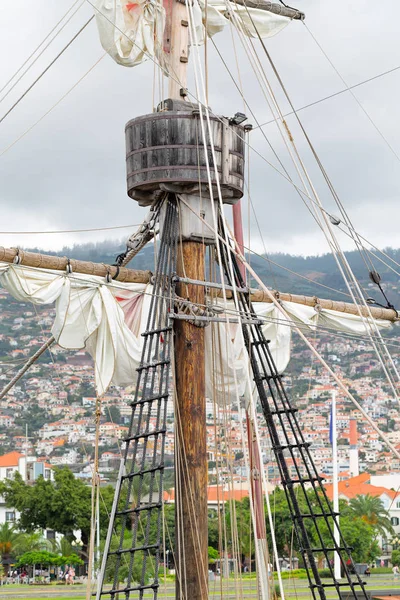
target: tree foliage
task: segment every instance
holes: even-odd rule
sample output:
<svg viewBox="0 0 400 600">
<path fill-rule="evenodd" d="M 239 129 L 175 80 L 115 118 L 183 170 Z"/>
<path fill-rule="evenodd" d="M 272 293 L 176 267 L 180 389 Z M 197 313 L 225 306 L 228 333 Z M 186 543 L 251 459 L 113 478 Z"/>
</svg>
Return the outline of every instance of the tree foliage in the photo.
<svg viewBox="0 0 400 600">
<path fill-rule="evenodd" d="M 119 408 L 113 405 L 106 408 L 106 416 L 113 422 L 119 424 L 122 422 L 121 414 Z"/>
<path fill-rule="evenodd" d="M 52 529 L 64 535 L 69 541 L 73 541 L 74 537 L 73 531 L 81 530 L 83 545 L 87 544 L 90 532 L 91 498 L 91 488 L 75 477 L 68 467 L 55 470 L 54 481 L 45 480 L 41 475 L 33 485 L 27 485 L 17 472 L 14 478 L 0 483 L 0 493 L 5 499 L 7 505 L 15 507 L 20 513 L 18 524 L 19 528 L 28 532 L 33 532 L 38 529 Z M 114 490 L 110 485 L 102 489 L 102 502 L 100 506 L 100 520 L 101 528 L 105 531 L 108 525 L 108 515 L 112 505 Z"/>
<path fill-rule="evenodd" d="M 67 467 L 55 471 L 54 483 L 41 477 L 32 485 L 27 485 L 18 473 L 14 479 L 0 483 L 0 493 L 5 499 L 7 505 L 15 507 L 20 514 L 18 526 L 23 535 L 7 524 L 0 527 L 0 551 L 2 562 L 7 563 L 5 559 L 22 555 L 26 557 L 26 552 L 48 552 L 52 549 L 54 555 L 70 556 L 72 551 L 70 544 L 74 539 L 73 531 L 80 530 L 85 550 L 90 535 L 91 488 L 75 477 Z M 352 557 L 358 562 L 370 562 L 380 554 L 376 536 L 382 532 L 388 533 L 392 528 L 387 514 L 379 498 L 356 497 L 350 504 L 340 501 L 340 527 L 346 543 L 354 548 Z M 208 544 L 217 554 L 220 549 L 221 532 L 226 532 L 228 549 L 234 550 L 247 557 L 254 556 L 254 545 L 250 501 L 248 497 L 239 502 L 227 502 L 222 513 L 209 510 Z M 293 529 L 293 521 L 284 490 L 277 488 L 270 498 L 274 521 L 277 548 L 280 556 L 288 556 L 292 551 L 299 552 L 298 542 Z M 310 518 L 304 522 L 311 543 L 315 546 L 321 546 L 321 538 L 326 547 L 331 547 L 333 523 L 328 524 L 320 519 L 317 527 Z M 155 544 L 163 533 L 156 512 L 152 514 L 149 528 L 145 523 L 146 515 L 143 511 L 137 524 L 137 543 L 141 544 L 145 536 L 150 544 Z M 297 498 L 300 510 L 306 515 L 312 508 L 317 514 L 328 507 L 326 498 L 315 495 L 311 490 L 304 493 L 299 487 Z M 164 509 L 163 527 L 166 533 L 165 544 L 167 550 L 172 550 L 175 536 L 175 505 L 167 504 Z M 114 494 L 112 485 L 101 489 L 100 517 L 101 529 L 105 535 Z M 52 529 L 64 535 L 63 548 L 54 547 L 38 533 L 37 529 Z M 266 519 L 266 529 L 270 548 L 272 543 L 268 519 Z M 146 569 L 147 577 L 151 576 L 152 563 L 150 560 Z M 120 507 L 124 509 L 125 497 L 123 492 L 120 497 Z M 148 482 L 144 481 L 141 491 L 142 495 L 146 493 Z M 139 572 L 141 566 L 139 558 L 134 567 Z M 131 532 L 128 526 L 126 533 L 128 545 Z M 134 484 L 131 490 L 134 497 L 136 492 Z"/>
<path fill-rule="evenodd" d="M 391 561 L 394 566 L 400 566 L 400 550 L 393 550 L 392 552 Z"/>
<path fill-rule="evenodd" d="M 11 557 L 15 551 L 17 547 L 18 543 L 18 533 L 10 524 L 6 522 L 0 526 L 0 551 L 1 563 L 8 566 Z"/>
<path fill-rule="evenodd" d="M 139 551 L 134 553 L 133 562 L 129 560 L 120 561 L 118 573 L 120 583 L 130 576 L 132 581 L 137 583 L 143 579 L 146 585 L 150 579 L 154 577 L 154 568 L 155 564 L 153 556 L 146 552 Z M 118 560 L 116 554 L 112 554 L 107 561 L 105 576 L 106 582 L 113 582 L 116 574 L 116 567 Z M 126 531 L 122 544 L 122 548 L 127 548 L 131 547 L 131 539 L 129 533 Z M 119 547 L 120 541 L 119 537 L 113 536 L 110 548 L 112 553 Z"/>
<path fill-rule="evenodd" d="M 377 529 L 360 516 L 355 514 L 351 506 L 344 501 L 340 501 L 340 528 L 346 543 L 353 548 L 352 555 L 355 562 L 371 562 L 381 553 L 376 539 Z M 251 552 L 254 557 L 254 540 L 251 539 L 252 533 L 251 514 L 249 497 L 226 505 L 225 510 L 228 541 L 228 547 L 232 548 L 237 535 L 240 553 L 249 557 Z M 292 518 L 284 491 L 276 488 L 270 499 L 274 522 L 275 536 L 279 556 L 289 556 L 294 550 L 300 557 L 298 541 L 294 531 Z M 322 519 L 318 519 L 318 530 L 311 519 L 306 519 L 304 523 L 309 539 L 314 547 L 321 546 L 321 537 L 326 547 L 332 547 L 332 539 L 333 523 L 331 519 L 329 525 Z M 311 490 L 305 494 L 299 490 L 297 499 L 301 512 L 305 514 L 310 512 L 310 506 L 317 513 L 322 511 L 321 507 L 328 508 L 326 501 L 323 497 L 317 498 Z M 209 521 L 209 544 L 218 550 L 219 544 L 218 527 L 214 527 L 218 522 L 216 511 L 214 518 Z M 266 518 L 266 528 L 269 546 L 272 547 L 271 533 L 268 521 Z"/>
<path fill-rule="evenodd" d="M 41 533 L 37 532 L 32 533 L 28 533 L 20 531 L 6 522 L 0 526 L 0 551 L 1 565 L 5 564 L 7 566 L 17 557 L 29 551 L 39 552 L 49 550 L 51 546 L 51 542 L 43 537 Z"/>
<path fill-rule="evenodd" d="M 348 546 L 352 547 L 352 557 L 355 562 L 363 562 L 372 563 L 380 554 L 380 550 L 379 545 L 376 539 L 376 532 L 375 528 L 364 520 L 359 516 L 354 514 L 353 510 L 347 502 L 341 500 L 340 505 L 340 529 L 344 539 Z"/>
<path fill-rule="evenodd" d="M 210 546 L 208 546 L 208 557 L 209 563 L 216 563 L 214 562 L 220 558 L 220 556 L 218 550 Z"/>
<path fill-rule="evenodd" d="M 228 545 L 230 549 L 233 549 L 235 544 L 238 543 L 238 548 L 240 553 L 245 556 L 249 556 L 252 542 L 251 512 L 250 507 L 250 501 L 248 496 L 241 501 L 237 501 L 230 503 L 226 503 L 225 514 L 227 535 L 228 537 Z"/>
<path fill-rule="evenodd" d="M 392 526 L 389 514 L 385 509 L 382 501 L 379 497 L 368 495 L 358 495 L 354 498 L 351 499 L 349 505 L 354 514 L 359 517 L 366 523 L 372 526 L 377 535 L 386 536 L 389 534 L 394 536 L 394 530 Z"/>
<path fill-rule="evenodd" d="M 40 407 L 36 404 L 29 404 L 19 417 L 15 418 L 15 425 L 23 427 L 28 424 L 30 432 L 35 432 L 41 428 L 48 420 L 48 415 L 46 410 Z"/>
<path fill-rule="evenodd" d="M 80 559 L 74 552 L 68 556 L 59 555 L 48 551 L 29 551 L 20 556 L 17 563 L 17 566 L 30 566 L 37 565 L 50 566 L 48 565 L 57 566 L 63 566 L 68 564 L 80 565 L 84 564 L 82 559 Z"/>
</svg>

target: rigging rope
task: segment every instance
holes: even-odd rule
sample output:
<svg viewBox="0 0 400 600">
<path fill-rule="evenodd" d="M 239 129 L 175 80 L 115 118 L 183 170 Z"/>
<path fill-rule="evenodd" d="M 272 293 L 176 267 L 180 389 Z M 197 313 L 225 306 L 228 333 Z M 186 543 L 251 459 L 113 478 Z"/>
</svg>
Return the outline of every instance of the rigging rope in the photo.
<svg viewBox="0 0 400 600">
<path fill-rule="evenodd" d="M 299 327 L 294 326 L 295 330 L 318 360 L 327 370 L 339 387 L 352 402 L 361 413 L 366 420 L 390 449 L 396 457 L 400 459 L 400 454 L 384 433 L 377 427 L 373 421 L 342 382 L 325 361 L 311 343 L 304 335 Z M 217 239 L 223 246 L 227 246 L 231 253 L 235 254 L 238 258 L 245 266 L 250 275 L 255 279 L 263 290 L 269 295 L 271 300 L 283 315 L 285 319 L 290 320 L 290 318 L 278 301 L 256 273 L 250 266 L 243 255 L 239 252 L 232 249 L 229 244 L 222 238 L 220 234 L 215 233 Z M 208 223 L 199 215 L 196 216 L 209 228 L 213 230 L 213 226 Z M 226 302 L 226 293 L 223 300 Z"/>
<path fill-rule="evenodd" d="M 68 10 L 64 14 L 61 18 L 54 26 L 42 41 L 33 51 L 6 83 L 0 89 L 0 93 L 3 92 L 6 88 L 20 72 L 26 64 L 36 53 L 71 11 L 79 2 L 81 0 L 75 0 Z M 65 26 L 81 7 L 84 3 L 84 0 L 79 7 L 67 21 L 60 29 L 52 39 L 50 43 L 55 39 Z M 37 57 L 30 66 L 27 70 L 35 63 L 38 57 Z M 26 72 L 18 79 L 16 83 L 21 79 Z M 43 51 L 47 48 L 49 44 L 43 50 Z M 2 99 L 6 98 L 4 95 Z M 41 52 L 39 56 L 43 53 Z M 8 91 L 6 95 L 9 93 Z"/>
<path fill-rule="evenodd" d="M 374 266 L 369 257 L 368 253 L 363 253 L 363 247 L 357 233 L 352 224 L 350 218 L 343 205 L 312 143 L 304 127 L 295 110 L 290 97 L 286 89 L 269 52 L 257 30 L 258 37 L 275 75 L 295 115 L 297 120 L 318 165 L 332 194 L 345 222 L 348 226 L 349 230 L 352 234 L 353 240 L 367 268 L 370 273 L 375 270 Z M 335 224 L 332 220 L 331 216 L 331 224 Z M 381 290 L 385 298 L 386 298 L 382 290 Z"/>
<path fill-rule="evenodd" d="M 82 449 L 85 456 L 89 465 L 91 465 L 89 456 L 87 452 L 85 444 L 81 442 Z M 52 344 L 49 344 L 48 349 L 50 356 L 52 362 L 54 367 L 56 366 L 56 361 L 55 361 L 53 353 L 51 349 Z M 101 491 L 99 487 L 99 497 L 100 497 L 107 515 L 108 513 L 108 509 Z M 58 388 L 53 379 L 52 372 L 50 371 L 49 375 L 52 383 L 55 388 Z M 38 318 L 38 312 L 37 307 L 32 301 L 32 305 L 36 315 Z M 42 325 L 39 320 L 39 324 L 43 335 L 44 335 L 44 329 Z M 27 288 L 28 284 L 25 278 L 25 284 Z M 49 342 L 51 341 L 51 337 L 48 341 Z M 67 399 L 68 403 L 70 401 Z M 93 475 L 93 468 L 92 473 Z M 95 366 L 96 368 L 96 363 Z"/>
<path fill-rule="evenodd" d="M 115 262 L 115 266 L 124 267 L 144 248 L 144 246 L 156 236 L 156 226 L 158 219 L 160 210 L 162 203 L 165 198 L 165 194 L 161 199 L 156 202 L 150 209 L 143 222 L 135 233 L 131 235 L 127 243 L 127 247 L 125 252 L 118 255 Z"/>
<path fill-rule="evenodd" d="M 86 458 L 88 464 L 92 472 L 93 477 L 95 472 L 94 466 L 91 465 L 90 457 L 87 452 L 85 444 L 82 440 L 81 442 L 82 450 Z M 98 485 L 97 492 L 97 505 L 101 499 L 104 508 L 107 515 L 109 516 L 109 512 L 102 493 L 100 488 Z M 81 298 L 79 298 L 81 313 L 84 317 L 85 325 L 87 334 L 89 335 L 88 326 L 85 312 L 84 312 L 82 307 Z M 56 366 L 56 361 L 52 352 L 50 343 L 48 347 L 49 354 L 54 367 Z M 94 367 L 101 379 L 101 375 L 96 361 L 94 361 Z M 38 310 L 36 305 L 32 301 L 32 305 L 37 317 L 38 317 Z M 51 370 L 49 374 L 51 380 L 54 387 L 57 387 L 53 379 Z M 40 327 L 42 331 L 42 334 L 44 334 L 44 329 L 42 325 L 39 320 Z M 29 286 L 25 277 L 25 285 L 27 289 Z M 126 556 L 124 556 L 124 561 L 126 564 Z M 72 275 L 67 275 L 70 277 Z"/>
<path fill-rule="evenodd" d="M 353 598 L 357 598 L 355 586 L 359 586 L 365 598 L 367 597 L 363 584 L 359 576 L 352 580 L 346 556 L 354 567 L 350 551 L 341 534 L 339 544 L 335 541 L 331 519 L 337 526 L 337 520 L 328 501 L 322 482 L 304 439 L 296 414 L 297 410 L 293 408 L 283 386 L 282 377 L 278 374 L 268 342 L 264 337 L 256 315 L 247 296 L 238 292 L 239 302 L 243 311 L 248 313 L 248 320 L 241 323 L 245 344 L 248 351 L 255 383 L 272 442 L 272 446 L 277 460 L 286 497 L 293 520 L 300 550 L 303 557 L 311 591 L 315 600 L 317 592 L 322 600 L 326 599 L 325 586 L 322 582 L 314 559 L 317 552 L 323 552 L 333 579 L 333 586 L 341 598 L 341 588 L 348 584 Z M 227 279 L 234 289 L 243 287 L 243 281 L 235 255 L 224 246 L 224 266 Z M 332 551 L 339 553 L 346 583 L 337 581 L 329 558 Z M 306 522 L 313 524 L 321 548 L 315 548 L 307 530 Z M 298 501 L 295 490 L 295 483 L 301 489 L 307 506 L 305 514 Z M 296 471 L 296 478 L 292 478 L 288 465 L 287 452 L 292 460 Z M 230 278 L 229 253 L 235 270 L 235 279 Z M 309 483 L 314 494 L 312 503 L 305 487 Z M 321 525 L 326 527 L 329 539 L 327 544 L 322 533 Z M 221 230 L 226 229 L 224 222 L 221 218 Z M 317 505 L 315 511 L 313 501 Z"/>
<path fill-rule="evenodd" d="M 315 101 L 301 107 L 297 108 L 293 111 L 288 112 L 283 115 L 285 118 L 301 111 L 319 104 L 340 95 L 348 92 L 375 80 L 397 71 L 400 70 L 400 65 L 393 68 L 378 74 L 360 82 L 351 86 L 347 86 L 346 89 L 341 90 L 319 99 Z M 275 119 L 273 119 L 262 123 L 255 128 L 260 127 L 260 128 L 275 122 Z"/>
<path fill-rule="evenodd" d="M 80 229 L 61 230 L 29 231 L 0 231 L 0 235 L 34 235 L 57 234 L 73 233 L 92 232 L 107 231 L 111 230 L 132 228 L 140 225 L 134 224 L 129 225 L 124 225 L 103 227 Z"/>
<path fill-rule="evenodd" d="M 325 212 L 321 210 L 322 205 L 321 201 L 299 154 L 292 135 L 285 121 L 265 72 L 257 55 L 256 56 L 266 87 L 283 126 L 283 131 L 288 137 L 295 154 L 296 160 L 286 142 L 285 142 L 302 182 L 307 192 L 306 183 L 297 165 L 297 160 L 310 187 L 318 208 L 321 212 L 324 223 L 320 221 L 320 227 L 327 240 L 339 269 L 354 303 L 358 306 L 356 295 L 372 317 L 358 281 L 355 277 L 346 258 L 341 249 L 333 232 L 331 224 L 327 218 Z M 400 403 L 392 376 L 388 367 L 390 364 L 396 376 L 400 381 L 400 375 L 390 353 L 384 348 L 389 365 L 387 365 L 385 359 L 380 355 L 379 348 L 375 347 L 376 353 L 387 378 L 391 386 L 394 395 Z M 297 114 L 296 117 L 316 160 L 337 203 L 340 202 L 334 189 Z M 262 46 L 281 87 L 290 104 L 294 108 L 287 91 L 263 41 L 256 27 L 250 14 L 248 15 L 254 26 Z M 372 334 L 373 328 L 379 337 L 381 335 L 373 321 L 367 322 Z M 349 282 L 348 277 L 353 281 L 354 290 Z M 268 103 L 272 111 L 271 104 L 267 98 Z M 282 132 L 277 121 L 278 129 Z M 360 310 L 359 315 L 363 318 Z"/>
<path fill-rule="evenodd" d="M 342 82 L 346 87 L 346 91 L 349 91 L 352 96 L 358 105 L 364 113 L 369 121 L 380 136 L 389 149 L 396 159 L 400 162 L 400 157 L 395 150 L 381 130 L 379 128 L 368 112 L 355 95 L 335 65 L 313 33 L 305 23 L 303 23 L 306 29 L 320 50 L 331 66 Z"/>
<path fill-rule="evenodd" d="M 125 593 L 128 598 L 132 591 L 138 591 L 141 598 L 145 590 L 151 591 L 156 599 L 159 586 L 158 573 L 161 549 L 161 522 L 162 518 L 164 455 L 166 428 L 166 409 L 169 396 L 171 355 L 172 328 L 169 322 L 169 313 L 173 306 L 174 292 L 172 278 L 175 270 L 177 237 L 176 230 L 177 211 L 172 199 L 167 201 L 167 209 L 154 284 L 154 292 L 152 296 L 146 330 L 143 334 L 145 338 L 132 409 L 132 413 L 123 461 L 124 468 L 120 473 L 117 485 L 118 490 L 100 573 L 97 597 L 108 595 L 113 599 L 120 593 Z M 117 522 L 121 526 L 117 550 L 110 548 L 111 535 Z M 154 583 L 148 583 L 147 562 L 154 554 Z M 112 590 L 104 589 L 107 571 L 112 568 Z M 128 576 L 123 575 L 121 561 L 124 556 L 128 557 Z M 156 521 L 156 540 L 150 540 L 150 523 Z M 144 498 L 144 478 L 150 478 L 148 498 Z M 141 563 L 140 575 L 134 574 L 134 566 Z M 141 526 L 143 534 L 140 538 L 138 530 Z M 166 295 L 167 301 L 158 298 Z"/>
<path fill-rule="evenodd" d="M 0 125 L 5 119 L 22 100 L 29 92 L 40 80 L 55 63 L 62 55 L 71 45 L 85 29 L 95 17 L 93 14 L 67 44 L 63 48 L 58 54 L 48 65 L 33 82 L 17 100 L 13 104 L 0 119 Z"/>
<path fill-rule="evenodd" d="M 0 158 L 4 155 L 40 123 L 42 122 L 45 117 L 49 114 L 80 84 L 93 70 L 101 61 L 107 54 L 105 51 L 96 62 L 77 80 L 73 86 L 68 89 L 55 104 L 54 104 L 37 120 L 13 141 L 0 152 Z"/>
<path fill-rule="evenodd" d="M 186 0 L 186 5 L 188 9 L 189 21 L 191 25 L 193 39 L 195 40 L 195 58 L 197 58 L 197 64 L 195 63 L 195 79 L 197 96 L 199 96 L 200 87 L 199 82 L 201 83 L 201 88 L 204 95 L 205 89 L 201 67 L 201 63 L 197 43 L 197 34 L 194 22 L 191 5 Z M 206 139 L 204 123 L 204 117 L 206 122 L 213 165 L 217 165 L 210 120 L 210 112 L 206 103 L 204 106 L 204 116 L 203 115 L 203 108 L 199 99 L 199 118 L 203 139 Z M 211 204 L 212 217 L 214 225 L 214 234 L 217 240 L 218 232 L 218 219 L 214 203 L 214 199 L 211 193 L 212 188 L 211 179 L 210 163 L 208 155 L 208 150 L 205 149 L 206 165 L 206 169 L 209 185 Z M 223 204 L 220 183 L 218 173 L 216 173 L 216 181 L 219 210 L 223 212 Z M 265 586 L 269 583 L 262 580 L 259 582 L 263 597 L 268 597 L 268 592 Z M 222 260 L 219 243 L 217 245 L 217 252 L 220 269 L 222 268 Z M 256 556 L 261 567 L 263 558 L 259 552 L 259 547 L 257 547 Z M 224 299 L 226 302 L 226 293 L 224 279 L 222 276 L 221 279 Z M 282 596 L 284 598 L 283 588 L 280 576 L 279 567 L 278 574 Z M 255 527 L 254 511 L 251 503 L 253 523 Z M 263 475 L 264 491 L 266 494 L 265 474 Z M 232 291 L 236 294 L 236 287 Z M 236 377 L 235 371 L 234 376 Z"/>
<path fill-rule="evenodd" d="M 249 110 L 252 117 L 257 124 L 257 127 L 261 128 L 259 122 L 254 112 L 245 98 L 241 89 L 238 85 L 234 76 L 231 72 L 226 62 L 216 44 L 213 38 L 211 38 L 212 43 L 229 75 L 236 88 L 241 95 L 244 103 Z M 303 197 L 304 191 L 297 187 L 294 183 L 289 173 L 270 140 L 263 130 L 261 129 L 261 133 L 274 155 L 283 171 L 285 178 L 293 185 L 295 190 L 303 201 Z M 247 42 L 246 37 L 242 31 L 242 45 L 249 56 L 246 47 Z M 305 202 L 306 209 L 307 208 L 315 221 L 319 224 L 314 213 Z M 240 35 L 240 23 L 237 19 L 236 26 L 236 30 Z M 253 149 L 246 139 L 245 143 L 248 149 L 248 150 Z M 257 78 L 256 68 L 252 65 L 254 72 Z M 258 77 L 258 79 L 262 90 L 262 85 Z M 263 158 L 257 151 L 256 153 L 262 158 Z M 283 174 L 279 170 L 278 173 Z M 232 38 L 233 36 L 233 30 L 232 32 Z M 236 56 L 236 50 L 235 52 L 235 58 Z"/>
<path fill-rule="evenodd" d="M 372 280 L 379 288 L 389 308 L 394 308 L 388 301 L 384 292 L 378 281 L 372 276 L 375 272 L 374 266 L 369 257 L 369 253 L 363 252 L 363 246 L 359 237 L 351 222 L 350 218 L 345 209 L 332 183 L 329 178 L 315 149 L 303 125 L 296 112 L 290 97 L 278 72 L 264 41 L 260 35 L 252 20 L 253 26 L 255 27 L 259 40 L 277 79 L 294 113 L 302 131 L 322 173 L 330 190 L 350 232 L 354 242 L 368 270 Z M 344 81 L 330 60 L 331 64 L 344 83 Z M 330 219 L 332 224 L 336 224 L 331 215 Z M 318 205 L 320 200 L 316 197 Z M 249 12 L 250 20 L 252 18 Z M 351 271 L 349 270 L 350 275 L 352 275 Z M 305 26 L 309 32 L 307 25 Z M 329 59 L 324 52 L 327 59 Z M 315 42 L 318 43 L 314 38 Z"/>
<path fill-rule="evenodd" d="M 83 0 L 76 10 L 72 14 L 68 19 L 56 33 L 46 46 L 42 50 L 35 58 L 32 62 L 23 72 L 20 76 L 0 99 L 0 103 L 4 101 L 5 99 L 17 85 L 26 74 L 34 65 L 39 59 L 42 55 L 68 24 L 84 4 L 84 0 Z M 12 80 L 18 73 L 24 65 L 16 72 L 16 74 L 9 80 L 9 84 Z M 0 91 L 3 91 L 8 84 L 6 84 Z M 28 61 L 32 57 L 34 53 L 28 58 Z"/>
<path fill-rule="evenodd" d="M 34 363 L 39 359 L 42 354 L 52 346 L 55 341 L 55 339 L 52 335 L 32 356 L 18 372 L 5 387 L 1 390 L 0 395 L 0 401 L 8 392 L 23 376 Z"/>
<path fill-rule="evenodd" d="M 295 330 L 318 360 L 325 368 L 340 388 L 358 409 L 366 420 L 390 449 L 399 460 L 400 458 L 400 453 L 387 437 L 377 426 L 350 392 L 339 378 L 305 336 L 299 328 L 295 327 Z M 240 259 L 258 283 L 271 298 L 278 310 L 288 319 L 288 316 L 284 309 L 274 297 L 259 277 L 247 262 L 245 258 L 239 255 Z"/>
<path fill-rule="evenodd" d="M 13 147 L 31 131 L 55 108 L 65 99 L 98 64 L 103 59 L 107 53 L 106 51 L 78 81 L 49 109 L 35 122 L 19 136 L 0 153 L 0 158 Z M 136 42 L 131 38 L 103 13 L 90 0 L 86 0 L 99 14 L 110 23 L 128 40 L 135 46 L 137 46 Z M 297 189 L 299 189 L 289 177 L 282 173 L 271 163 L 245 140 L 245 144 L 250 148 L 263 160 L 279 174 Z M 200 103 L 201 106 L 205 107 L 206 105 L 198 99 L 199 98 L 188 89 L 188 95 L 192 97 L 196 103 Z M 155 58 L 146 52 L 145 54 L 152 62 L 156 63 Z M 175 75 L 170 73 L 169 77 L 179 83 L 178 79 Z M 222 122 L 221 117 L 213 114 L 214 117 Z M 233 132 L 236 137 L 239 133 Z M 303 194 L 305 193 L 301 190 L 298 190 Z"/>
</svg>

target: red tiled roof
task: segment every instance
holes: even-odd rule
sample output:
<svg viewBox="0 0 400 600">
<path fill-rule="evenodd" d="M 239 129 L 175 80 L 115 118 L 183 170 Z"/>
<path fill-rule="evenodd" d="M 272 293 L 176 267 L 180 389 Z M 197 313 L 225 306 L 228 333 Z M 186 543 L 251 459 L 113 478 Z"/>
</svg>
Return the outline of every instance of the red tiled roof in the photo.
<svg viewBox="0 0 400 600">
<path fill-rule="evenodd" d="M 2 456 L 0 456 L 0 467 L 7 467 L 18 466 L 19 460 L 19 459 L 24 455 L 16 451 L 12 451 L 12 452 L 6 454 Z"/>
<path fill-rule="evenodd" d="M 248 491 L 244 489 L 228 490 L 223 490 L 217 486 L 208 486 L 208 502 L 225 502 L 231 500 L 235 500 L 240 501 L 249 496 Z M 168 502 L 169 501 L 174 501 L 175 497 L 174 488 L 168 491 L 164 491 L 164 500 Z"/>
<path fill-rule="evenodd" d="M 359 495 L 364 495 L 379 496 L 385 494 L 394 500 L 398 495 L 395 491 L 381 486 L 374 486 L 369 483 L 370 479 L 370 475 L 367 473 L 363 473 L 355 477 L 343 481 L 339 481 L 338 485 L 339 495 L 345 496 L 346 498 L 351 499 Z M 333 486 L 330 484 L 325 486 L 326 492 L 330 500 L 333 498 Z"/>
</svg>

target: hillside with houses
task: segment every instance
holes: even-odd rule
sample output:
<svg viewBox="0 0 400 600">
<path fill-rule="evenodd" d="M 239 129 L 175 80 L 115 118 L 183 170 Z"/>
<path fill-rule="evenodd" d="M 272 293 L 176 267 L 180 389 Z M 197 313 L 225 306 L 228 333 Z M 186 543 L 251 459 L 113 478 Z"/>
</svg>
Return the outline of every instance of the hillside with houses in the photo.
<svg viewBox="0 0 400 600">
<path fill-rule="evenodd" d="M 89 477 L 95 436 L 94 412 L 95 408 L 94 371 L 91 357 L 83 351 L 69 352 L 55 345 L 28 372 L 0 402 L 0 454 L 15 451 L 33 456 L 54 466 L 67 465 L 80 477 Z M 400 444 L 400 416 L 389 386 L 380 371 L 376 356 L 366 340 L 324 331 L 315 335 L 315 342 L 320 352 L 378 425 L 395 444 Z M 295 401 L 306 440 L 312 443 L 316 463 L 329 482 L 331 475 L 331 447 L 329 441 L 329 417 L 333 384 L 325 370 L 314 362 L 309 351 L 293 336 L 293 353 L 286 376 L 286 384 Z M 0 294 L 0 380 L 3 387 L 17 370 L 49 337 L 54 315 L 53 307 L 29 306 L 14 300 L 3 290 Z M 357 474 L 350 471 L 350 422 L 356 421 L 359 471 L 374 473 L 397 471 L 400 466 L 376 434 L 342 393 L 337 391 L 337 424 L 339 439 L 339 469 L 342 478 Z M 207 407 L 209 449 L 210 481 L 216 484 L 217 472 L 221 478 L 231 460 L 238 481 L 245 477 L 239 422 L 245 419 L 243 407 L 231 406 L 228 412 L 215 409 L 210 401 Z M 105 480 L 113 480 L 123 439 L 127 432 L 131 410 L 132 389 L 111 388 L 101 401 L 100 450 L 102 474 Z M 266 428 L 260 412 L 260 428 L 264 459 L 271 484 L 277 483 L 279 478 L 271 453 Z M 172 403 L 168 410 L 167 458 L 172 466 L 174 427 Z M 394 326 L 390 334 L 389 342 L 395 362 L 397 362 L 398 327 Z M 215 421 L 228 426 L 214 428 Z"/>
</svg>

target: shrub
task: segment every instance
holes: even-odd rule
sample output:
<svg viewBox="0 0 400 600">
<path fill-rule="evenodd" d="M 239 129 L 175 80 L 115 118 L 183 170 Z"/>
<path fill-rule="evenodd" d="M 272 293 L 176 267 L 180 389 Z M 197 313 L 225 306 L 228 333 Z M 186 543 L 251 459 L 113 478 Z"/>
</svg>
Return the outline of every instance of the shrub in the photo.
<svg viewBox="0 0 400 600">
<path fill-rule="evenodd" d="M 326 569 L 319 569 L 318 572 L 321 578 L 332 578 L 332 574 L 329 568 L 324 568 Z"/>
<path fill-rule="evenodd" d="M 371 569 L 370 568 L 372 576 L 374 574 L 392 574 L 392 569 L 389 567 L 376 567 Z"/>
<path fill-rule="evenodd" d="M 281 577 L 283 580 L 292 578 L 303 579 L 307 578 L 307 574 L 305 569 L 294 569 L 290 571 L 285 571 L 281 572 Z M 277 572 L 274 572 L 274 578 L 277 579 Z"/>
</svg>

